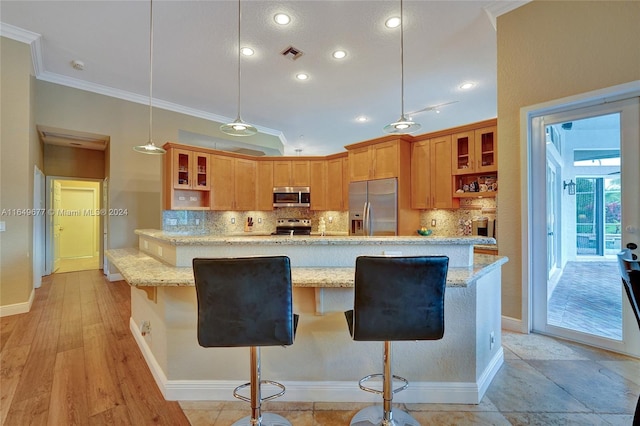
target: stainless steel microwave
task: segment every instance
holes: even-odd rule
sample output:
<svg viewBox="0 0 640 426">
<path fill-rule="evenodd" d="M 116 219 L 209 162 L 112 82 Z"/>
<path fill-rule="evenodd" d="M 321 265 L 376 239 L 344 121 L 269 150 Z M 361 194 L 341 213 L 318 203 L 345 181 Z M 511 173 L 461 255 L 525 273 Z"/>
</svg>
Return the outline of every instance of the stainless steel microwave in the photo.
<svg viewBox="0 0 640 426">
<path fill-rule="evenodd" d="M 273 207 L 310 207 L 310 187 L 273 187 Z"/>
</svg>

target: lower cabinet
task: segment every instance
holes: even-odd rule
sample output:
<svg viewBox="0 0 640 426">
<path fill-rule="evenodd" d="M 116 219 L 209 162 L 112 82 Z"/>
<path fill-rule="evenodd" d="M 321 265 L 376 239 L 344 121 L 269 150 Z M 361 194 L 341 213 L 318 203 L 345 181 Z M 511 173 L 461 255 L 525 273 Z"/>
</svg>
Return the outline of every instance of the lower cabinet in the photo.
<svg viewBox="0 0 640 426">
<path fill-rule="evenodd" d="M 415 209 L 430 209 L 435 208 L 450 209 L 459 207 L 459 200 L 453 197 L 451 173 L 451 135 L 440 137 L 412 143 L 411 164 L 411 207 Z"/>
</svg>

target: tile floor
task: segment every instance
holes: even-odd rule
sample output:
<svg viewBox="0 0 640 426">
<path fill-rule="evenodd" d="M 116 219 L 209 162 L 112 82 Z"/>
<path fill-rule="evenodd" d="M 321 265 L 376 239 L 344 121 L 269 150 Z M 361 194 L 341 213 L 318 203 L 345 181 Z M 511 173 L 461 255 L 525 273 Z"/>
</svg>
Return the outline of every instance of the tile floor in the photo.
<svg viewBox="0 0 640 426">
<path fill-rule="evenodd" d="M 548 303 L 548 322 L 552 325 L 619 340 L 622 338 L 622 297 L 627 297 L 623 294 L 617 261 L 590 261 L 568 262 Z"/>
<path fill-rule="evenodd" d="M 446 404 L 395 404 L 399 408 L 407 410 L 423 425 L 631 425 L 634 409 L 640 390 L 640 360 L 585 346 L 537 334 L 526 335 L 503 331 L 503 344 L 506 361 L 497 374 L 480 404 L 476 405 Z M 265 404 L 265 409 L 283 415 L 295 426 L 329 426 L 348 425 L 352 416 L 367 404 L 353 403 L 272 402 Z M 192 425 L 228 426 L 248 413 L 248 404 L 241 402 L 203 401 L 185 401 L 180 404 Z"/>
</svg>

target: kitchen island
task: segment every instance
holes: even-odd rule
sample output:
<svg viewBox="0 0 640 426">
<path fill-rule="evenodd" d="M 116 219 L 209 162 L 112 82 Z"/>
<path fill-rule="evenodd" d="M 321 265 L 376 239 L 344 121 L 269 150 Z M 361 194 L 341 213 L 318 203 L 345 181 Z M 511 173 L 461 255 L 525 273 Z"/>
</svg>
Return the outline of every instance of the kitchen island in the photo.
<svg viewBox="0 0 640 426">
<path fill-rule="evenodd" d="M 377 401 L 377 396 L 360 390 L 357 383 L 362 376 L 380 371 L 382 366 L 382 342 L 352 342 L 342 313 L 353 306 L 353 267 L 357 254 L 386 255 L 446 254 L 451 258 L 445 297 L 445 335 L 441 341 L 397 342 L 394 346 L 394 371 L 411 382 L 410 387 L 393 398 L 399 402 L 478 403 L 503 361 L 500 334 L 500 310 L 501 266 L 508 260 L 503 257 L 473 254 L 473 244 L 492 244 L 492 238 L 374 237 L 269 237 L 182 236 L 151 230 L 138 230 L 139 249 L 110 250 L 106 255 L 132 287 L 130 327 L 163 394 L 170 400 L 232 400 L 232 388 L 248 380 L 249 350 L 241 348 L 200 348 L 196 338 L 197 303 L 189 257 L 220 257 L 250 255 L 288 255 L 291 259 L 295 312 L 301 316 L 294 344 L 288 348 L 270 347 L 263 349 L 262 374 L 265 379 L 279 381 L 287 386 L 286 401 Z M 151 331 L 143 335 L 139 329 L 148 322 Z"/>
</svg>

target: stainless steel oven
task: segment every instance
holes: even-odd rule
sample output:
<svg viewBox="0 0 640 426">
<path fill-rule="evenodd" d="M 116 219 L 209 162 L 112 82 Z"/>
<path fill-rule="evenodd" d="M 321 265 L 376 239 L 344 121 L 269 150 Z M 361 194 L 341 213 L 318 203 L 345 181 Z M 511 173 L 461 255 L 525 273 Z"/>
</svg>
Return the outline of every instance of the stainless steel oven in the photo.
<svg viewBox="0 0 640 426">
<path fill-rule="evenodd" d="M 273 187 L 273 207 L 310 207 L 310 191 L 309 187 Z"/>
</svg>

